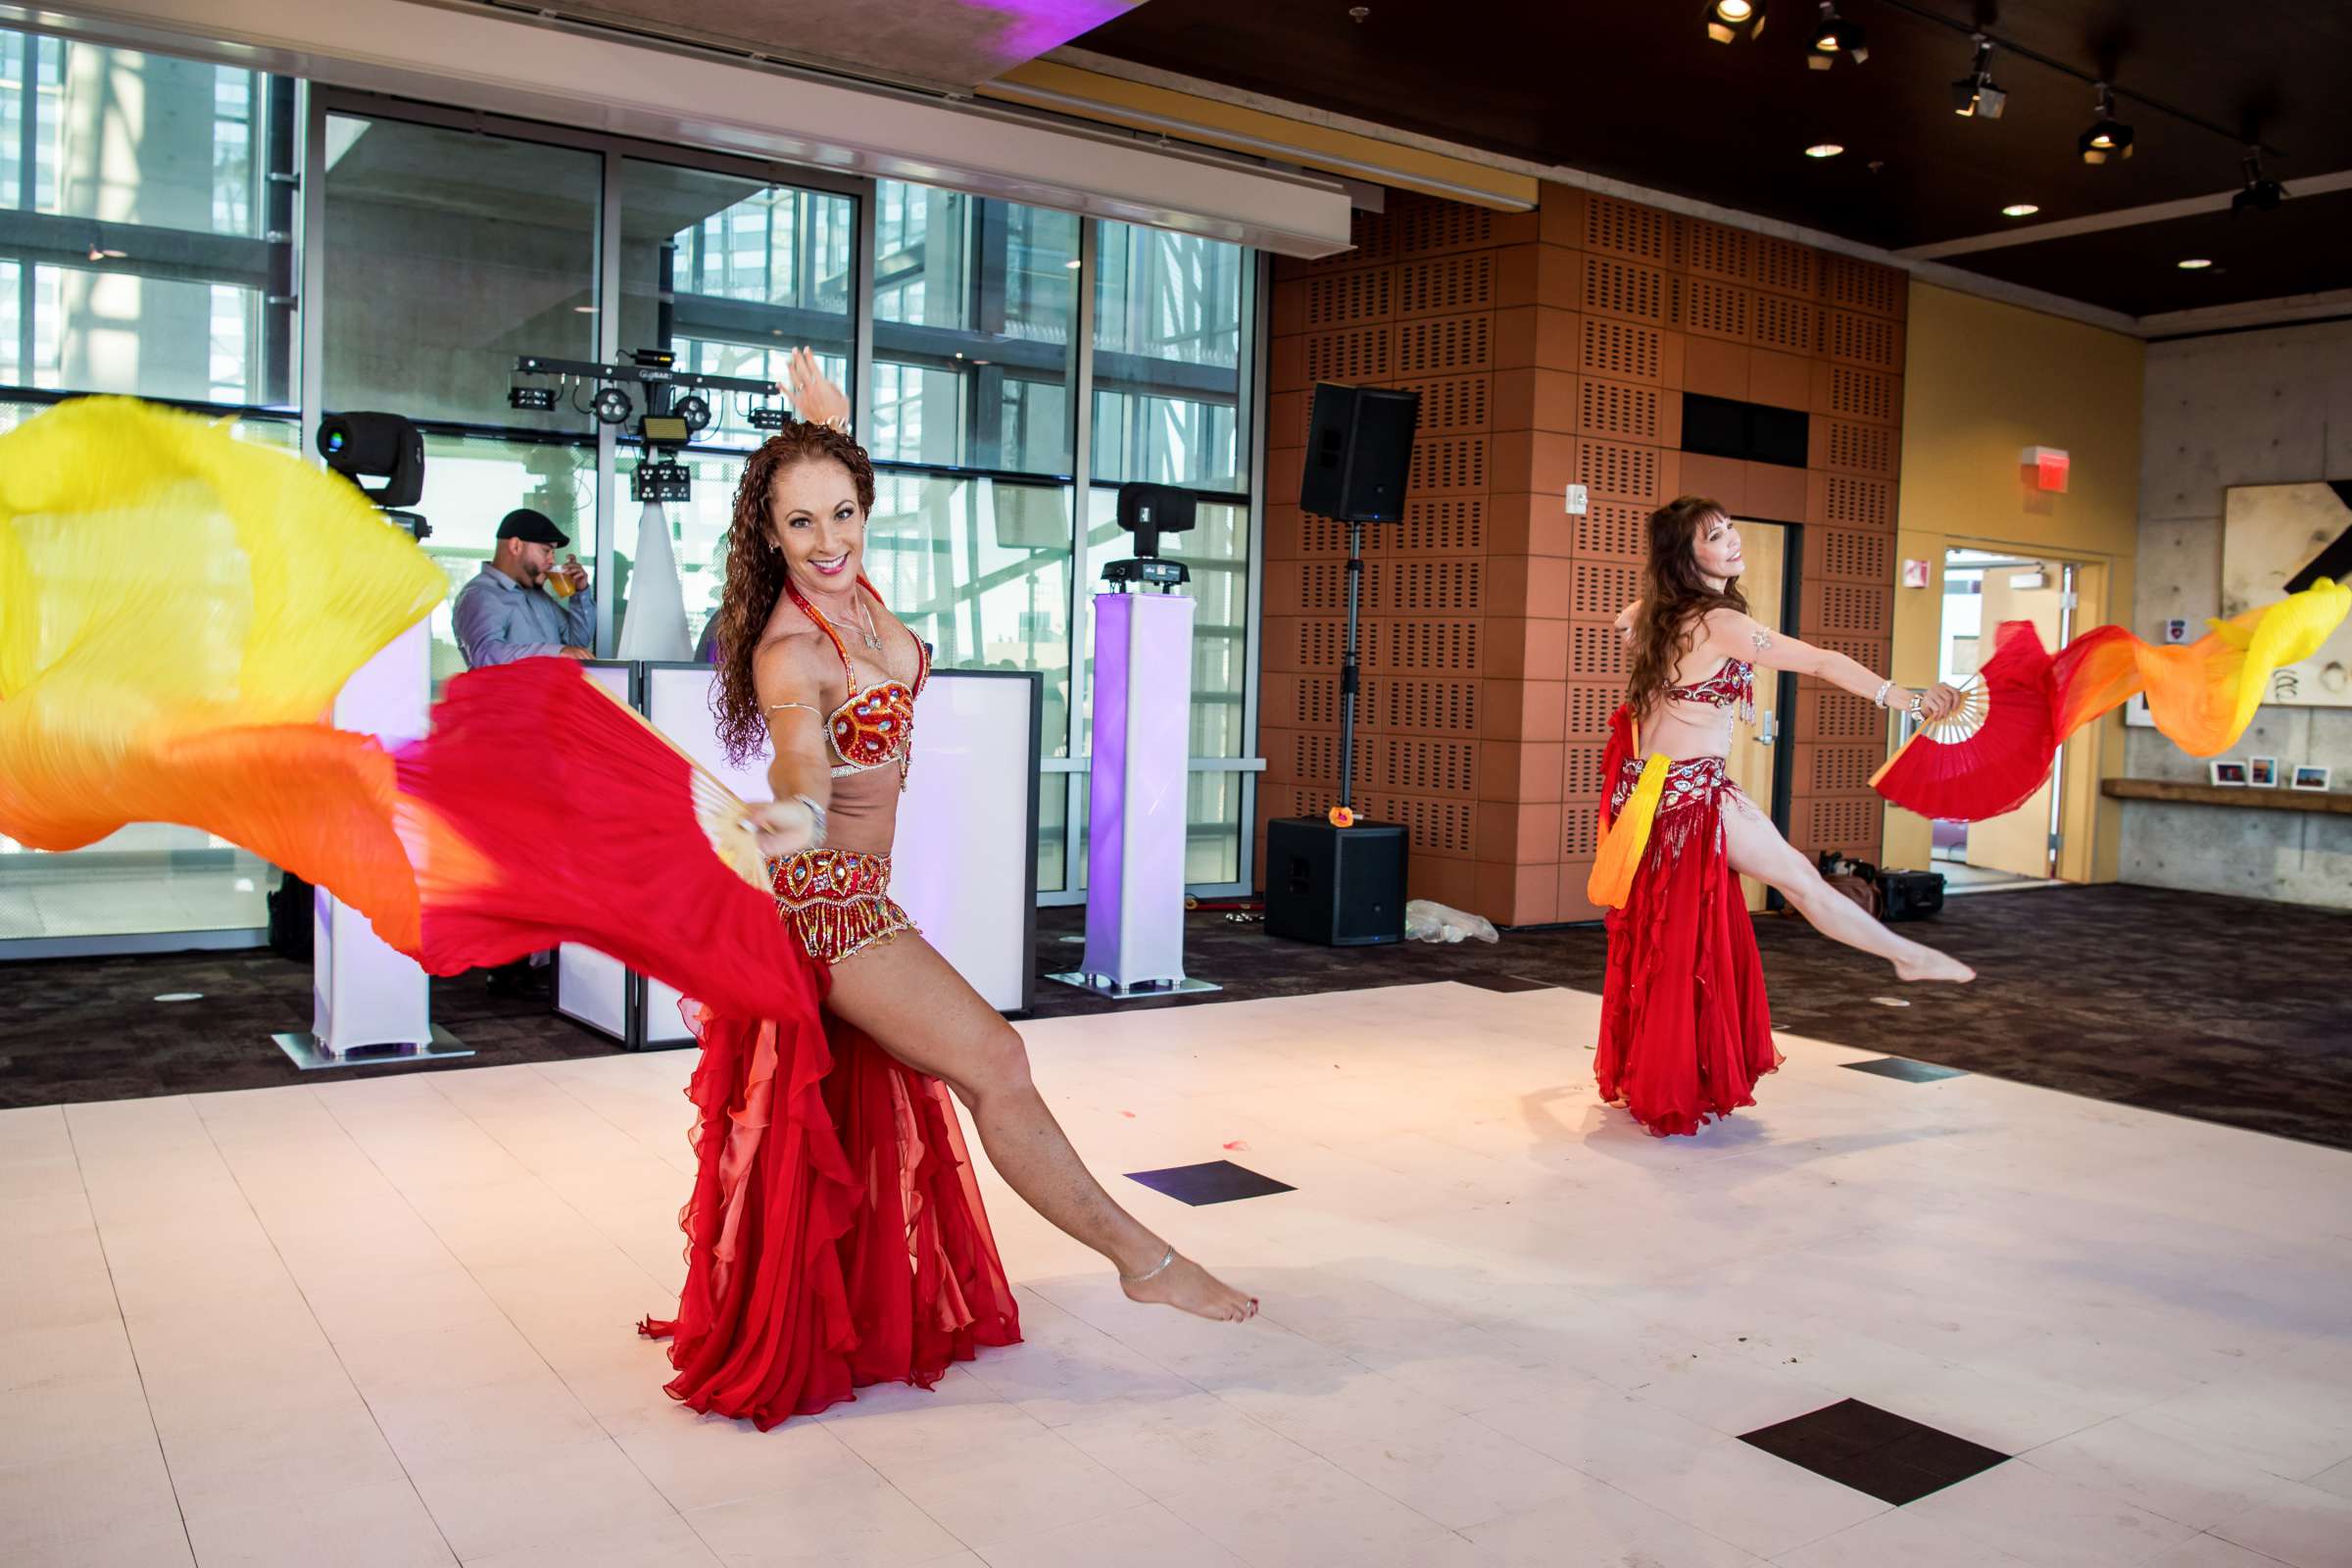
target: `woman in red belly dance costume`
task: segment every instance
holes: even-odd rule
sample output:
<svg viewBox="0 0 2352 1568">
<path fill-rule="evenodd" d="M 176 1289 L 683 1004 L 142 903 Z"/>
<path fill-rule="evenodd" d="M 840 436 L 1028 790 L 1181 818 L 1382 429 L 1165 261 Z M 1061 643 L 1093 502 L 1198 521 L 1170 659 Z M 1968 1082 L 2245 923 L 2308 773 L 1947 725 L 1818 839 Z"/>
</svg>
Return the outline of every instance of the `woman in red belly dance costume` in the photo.
<svg viewBox="0 0 2352 1568">
<path fill-rule="evenodd" d="M 748 460 L 738 492 L 718 637 L 718 733 L 738 760 L 771 741 L 773 804 L 753 808 L 781 912 L 823 976 L 823 1029 L 785 1029 L 772 1020 L 700 1016 L 703 1058 L 692 1083 L 700 1171 L 686 1214 L 688 1275 L 677 1319 L 642 1327 L 672 1342 L 670 1394 L 697 1410 L 749 1418 L 763 1428 L 853 1396 L 854 1387 L 889 1380 L 931 1386 L 954 1360 L 1019 1340 L 1016 1304 L 994 1245 L 948 1090 L 964 1102 L 997 1172 L 1047 1219 L 1112 1261 L 1130 1298 L 1226 1321 L 1250 1318 L 1257 1304 L 1186 1258 L 1120 1208 L 1087 1171 L 1031 1083 L 1022 1040 L 919 935 L 889 896 L 890 853 L 928 651 L 881 603 L 859 569 L 875 480 L 865 453 L 845 433 L 847 403 L 803 350 L 793 358 L 794 401 L 808 419 L 771 438 Z"/>
<path fill-rule="evenodd" d="M 1956 960 L 1894 934 L 1827 883 L 1725 773 L 1735 715 L 1752 723 L 1755 667 L 1811 674 L 1886 707 L 1896 703 L 1934 720 L 1960 700 L 1947 685 L 1918 694 L 1893 685 L 1848 658 L 1768 630 L 1748 616 L 1738 584 L 1742 560 L 1739 529 L 1720 505 L 1687 496 L 1651 514 L 1642 599 L 1618 621 L 1634 657 L 1627 700 L 1615 712 L 1604 767 L 1610 790 L 1602 820 L 1612 837 L 1654 804 L 1645 841 L 1619 905 L 1607 913 L 1608 950 L 1596 1072 L 1602 1097 L 1657 1135 L 1693 1134 L 1707 1120 L 1754 1103 L 1753 1083 L 1779 1064 L 1753 931 L 1739 877 L 1753 875 L 1775 888 L 1825 936 L 1889 959 L 1903 981 L 1969 981 L 1974 972 Z"/>
</svg>

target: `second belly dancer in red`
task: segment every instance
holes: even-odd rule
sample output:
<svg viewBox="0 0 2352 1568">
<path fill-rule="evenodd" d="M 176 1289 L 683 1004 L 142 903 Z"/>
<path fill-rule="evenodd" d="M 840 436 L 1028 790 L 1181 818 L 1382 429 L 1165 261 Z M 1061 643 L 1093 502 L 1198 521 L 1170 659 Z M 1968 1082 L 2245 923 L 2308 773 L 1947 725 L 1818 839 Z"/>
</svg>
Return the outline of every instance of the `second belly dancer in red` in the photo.
<svg viewBox="0 0 2352 1568">
<path fill-rule="evenodd" d="M 774 803 L 755 808 L 781 913 L 824 977 L 823 1027 L 702 1015 L 703 1058 L 689 1091 L 697 1109 L 698 1184 L 685 1215 L 689 1270 L 677 1319 L 644 1327 L 672 1341 L 670 1394 L 695 1409 L 771 1424 L 851 1397 L 856 1387 L 888 1380 L 932 1385 L 954 1360 L 1019 1340 L 1016 1303 L 994 1244 L 949 1093 L 963 1101 L 997 1172 L 1043 1216 L 1112 1262 L 1129 1298 L 1229 1321 L 1252 1316 L 1255 1300 L 1218 1281 L 1123 1211 L 1087 1171 L 1031 1082 L 1023 1041 L 920 936 L 889 895 L 892 843 L 928 652 L 863 581 L 860 564 L 875 477 L 863 451 L 838 426 L 847 406 L 803 350 L 793 364 L 796 401 L 808 419 L 770 439 L 749 459 L 739 487 L 718 634 L 718 733 L 737 758 L 772 742 Z"/>
<path fill-rule="evenodd" d="M 1768 630 L 1748 615 L 1738 586 L 1742 561 L 1738 526 L 1719 505 L 1688 496 L 1651 514 L 1642 599 L 1619 619 L 1633 656 L 1628 697 L 1616 712 L 1604 764 L 1604 823 L 1611 823 L 1635 801 L 1647 766 L 1657 795 L 1645 844 L 1619 906 L 1607 913 L 1608 948 L 1596 1071 L 1603 1100 L 1624 1106 L 1652 1134 L 1691 1134 L 1707 1120 L 1752 1104 L 1755 1080 L 1779 1065 L 1757 947 L 1740 877 L 1752 875 L 1774 887 L 1825 936 L 1889 959 L 1901 979 L 1966 982 L 1974 971 L 1944 955 L 1896 935 L 1828 884 L 1725 772 L 1736 715 L 1752 721 L 1755 667 L 1813 675 L 1885 706 L 1915 707 L 1927 719 L 1940 717 L 1960 700 L 1949 686 L 1915 694 L 1878 676 L 1851 659 Z"/>
</svg>

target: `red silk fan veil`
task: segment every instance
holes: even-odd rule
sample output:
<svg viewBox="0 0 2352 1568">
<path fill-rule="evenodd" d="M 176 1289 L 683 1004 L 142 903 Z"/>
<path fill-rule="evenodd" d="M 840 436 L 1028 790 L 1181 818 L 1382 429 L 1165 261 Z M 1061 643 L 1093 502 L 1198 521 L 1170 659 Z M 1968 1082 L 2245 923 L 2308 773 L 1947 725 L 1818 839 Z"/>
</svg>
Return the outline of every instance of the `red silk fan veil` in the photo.
<svg viewBox="0 0 2352 1568">
<path fill-rule="evenodd" d="M 494 963 L 565 941 L 584 942 L 721 1011 L 744 1017 L 786 1018 L 812 1027 L 820 991 L 812 968 L 778 917 L 741 802 L 637 714 L 602 691 L 569 660 L 531 659 L 458 675 L 435 710 L 433 734 L 399 753 L 400 830 L 416 872 L 421 917 L 421 959 L 435 973 Z"/>
<path fill-rule="evenodd" d="M 1889 802 L 1933 818 L 1964 822 L 1984 820 L 2018 808 L 2039 789 L 2051 772 L 2057 746 L 2052 661 L 2030 621 L 2001 622 L 1991 657 L 1960 687 L 1964 702 L 1954 713 L 1923 726 L 1872 778 L 1873 787 Z"/>
</svg>

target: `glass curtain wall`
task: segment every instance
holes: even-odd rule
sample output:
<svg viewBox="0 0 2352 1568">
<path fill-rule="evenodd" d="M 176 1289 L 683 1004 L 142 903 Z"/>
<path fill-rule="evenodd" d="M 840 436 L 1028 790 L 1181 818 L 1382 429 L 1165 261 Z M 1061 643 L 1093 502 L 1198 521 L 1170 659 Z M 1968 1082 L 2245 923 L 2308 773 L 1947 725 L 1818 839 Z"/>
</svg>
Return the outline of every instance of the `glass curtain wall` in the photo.
<svg viewBox="0 0 2352 1568">
<path fill-rule="evenodd" d="M 1195 884 L 1235 884 L 1249 876 L 1244 858 L 1249 773 L 1202 765 L 1250 756 L 1249 617 L 1251 536 L 1243 410 L 1247 407 L 1245 368 L 1248 253 L 1236 246 L 1194 236 L 1098 220 L 1096 245 L 1092 455 L 1086 536 L 1088 582 L 1100 583 L 1102 567 L 1129 553 L 1116 514 L 1116 483 L 1133 480 L 1182 486 L 1199 492 L 1196 529 L 1163 541 L 1165 554 L 1188 564 L 1196 606 L 1191 750 L 1197 764 L 1189 785 L 1187 880 Z M 1081 689 L 1091 695 L 1093 651 L 1090 619 Z"/>
<path fill-rule="evenodd" d="M 1239 247 L 902 182 L 852 180 L 316 88 L 261 74 L 0 29 L 0 430 L 68 396 L 121 392 L 214 413 L 242 436 L 300 451 L 306 415 L 379 409 L 413 417 L 426 430 L 425 545 L 458 588 L 483 568 L 500 517 L 518 505 L 547 513 L 598 577 L 601 652 L 615 648 L 645 518 L 626 494 L 634 441 L 593 419 L 576 385 L 549 412 L 508 407 L 516 355 L 609 362 L 635 348 L 670 349 L 681 368 L 767 381 L 801 343 L 849 390 L 879 477 L 868 571 L 893 608 L 936 648 L 939 667 L 1037 670 L 1044 678 L 1040 896 L 1064 903 L 1082 897 L 1093 596 L 1104 564 L 1124 554 L 1114 489 L 1128 478 L 1182 484 L 1200 494 L 1200 527 L 1171 546 L 1193 568 L 1200 631 L 1194 673 L 1191 879 L 1228 888 L 1246 879 L 1250 569 L 1249 385 L 1258 258 Z M 145 825 L 70 856 L 41 855 L 0 840 L 0 940 L 255 940 L 270 868 L 199 833 Z M 745 399 L 724 397 L 685 457 L 694 497 L 663 509 L 694 637 L 716 609 L 742 457 L 758 444 Z M 436 678 L 462 668 L 446 604 L 433 620 Z"/>
<path fill-rule="evenodd" d="M 618 347 L 667 349 L 682 369 L 781 383 L 793 349 L 810 346 L 824 373 L 854 393 L 857 202 L 848 195 L 803 189 L 724 172 L 626 158 L 618 160 Z M 712 420 L 684 461 L 693 477 L 692 500 L 662 507 L 684 590 L 689 634 L 699 640 L 719 605 L 742 454 L 763 439 L 749 423 L 750 398 L 712 395 Z M 616 629 L 627 606 L 629 576 L 648 519 L 620 487 L 610 589 Z M 638 455 L 633 442 L 621 443 L 620 466 L 633 466 Z"/>
<path fill-rule="evenodd" d="M 321 118 L 318 332 L 320 412 L 386 411 L 412 417 L 425 430 L 425 489 L 416 509 L 431 525 L 423 547 L 448 573 L 451 593 L 432 616 L 432 669 L 437 685 L 465 667 L 452 629 L 453 596 L 488 562 L 500 518 L 516 507 L 536 508 L 571 538 L 569 552 L 592 564 L 598 547 L 596 420 L 569 400 L 545 413 L 508 408 L 514 362 L 522 353 L 588 361 L 597 358 L 597 274 L 604 160 L 594 151 L 385 118 L 336 113 Z"/>
<path fill-rule="evenodd" d="M 0 429 L 11 428 L 68 393 L 122 393 L 200 408 L 233 418 L 238 435 L 291 448 L 300 439 L 293 413 L 291 183 L 297 127 L 293 82 L 245 71 L 0 29 Z M 193 829 L 142 823 L 72 854 L 39 854 L 0 837 L 0 943 L 22 953 L 104 938 L 120 946 L 247 944 L 265 923 L 269 868 L 254 857 Z"/>
</svg>

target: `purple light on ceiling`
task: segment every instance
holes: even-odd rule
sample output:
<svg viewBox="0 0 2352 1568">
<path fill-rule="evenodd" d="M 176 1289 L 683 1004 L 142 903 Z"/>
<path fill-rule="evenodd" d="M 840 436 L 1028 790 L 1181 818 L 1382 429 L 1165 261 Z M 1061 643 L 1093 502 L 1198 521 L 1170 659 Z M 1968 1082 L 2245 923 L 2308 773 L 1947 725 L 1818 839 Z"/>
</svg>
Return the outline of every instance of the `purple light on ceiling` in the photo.
<svg viewBox="0 0 2352 1568">
<path fill-rule="evenodd" d="M 979 0 L 957 0 L 967 10 L 989 14 L 1001 19 L 997 50 L 1016 63 L 1026 61 L 1096 28 L 1134 7 L 1136 0 L 1009 0 L 1005 3 L 983 3 Z"/>
</svg>

